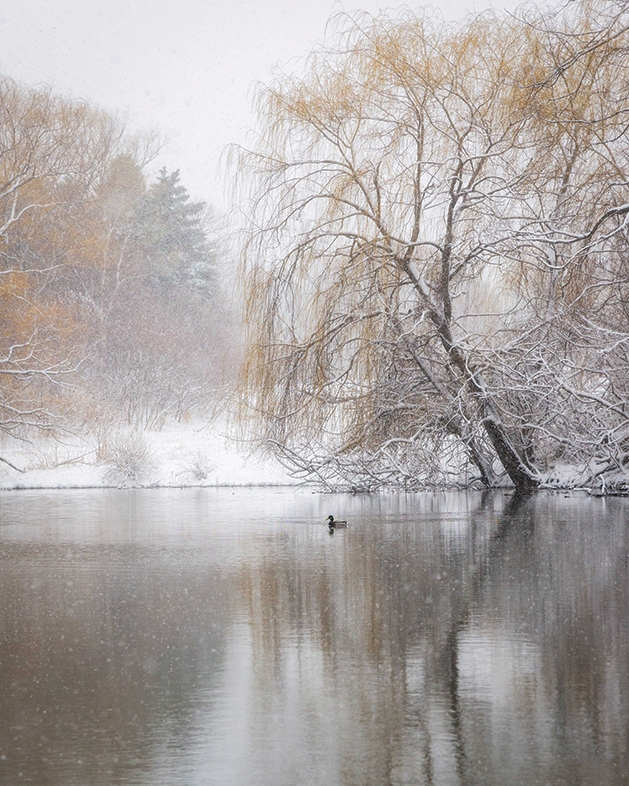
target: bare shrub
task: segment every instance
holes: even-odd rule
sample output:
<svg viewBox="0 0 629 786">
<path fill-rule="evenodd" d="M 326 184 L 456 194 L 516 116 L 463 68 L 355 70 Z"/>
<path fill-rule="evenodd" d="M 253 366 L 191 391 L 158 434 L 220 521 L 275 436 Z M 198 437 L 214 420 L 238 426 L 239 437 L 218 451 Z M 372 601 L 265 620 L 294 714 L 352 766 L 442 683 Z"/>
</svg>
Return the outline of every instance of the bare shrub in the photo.
<svg viewBox="0 0 629 786">
<path fill-rule="evenodd" d="M 199 483 L 206 480 L 210 474 L 216 467 L 210 460 L 206 453 L 201 450 L 193 450 L 184 460 L 184 469 L 179 473 L 179 477 L 182 482 L 195 482 Z"/>
<path fill-rule="evenodd" d="M 109 464 L 104 476 L 106 482 L 120 486 L 135 485 L 152 485 L 151 480 L 152 473 L 156 471 L 156 464 L 152 451 L 141 433 L 135 431 L 127 432 L 118 431 L 113 434 L 103 435 L 105 440 L 98 450 L 98 454 L 105 463 Z"/>
</svg>

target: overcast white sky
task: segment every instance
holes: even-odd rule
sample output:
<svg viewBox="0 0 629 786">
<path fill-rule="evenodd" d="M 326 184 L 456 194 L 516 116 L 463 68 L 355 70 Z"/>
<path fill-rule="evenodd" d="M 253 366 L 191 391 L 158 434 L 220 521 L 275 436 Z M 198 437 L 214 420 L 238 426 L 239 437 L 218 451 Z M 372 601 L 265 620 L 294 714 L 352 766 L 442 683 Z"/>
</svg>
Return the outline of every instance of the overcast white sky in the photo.
<svg viewBox="0 0 629 786">
<path fill-rule="evenodd" d="M 323 38 L 326 22 L 333 13 L 360 8 L 375 13 L 381 10 L 423 5 L 397 0 L 191 0 L 0 0 L 0 72 L 30 85 L 51 84 L 62 94 L 85 98 L 102 107 L 128 114 L 134 126 L 157 128 L 170 136 L 168 150 L 158 163 L 181 171 L 182 182 L 194 197 L 223 206 L 223 186 L 216 172 L 221 150 L 230 142 L 243 142 L 253 122 L 250 111 L 253 82 L 267 82 L 275 64 L 286 70 Z M 472 10 L 480 11 L 487 7 L 514 9 L 520 0 L 434 0 L 431 5 L 440 9 L 446 18 L 457 18 Z"/>
</svg>

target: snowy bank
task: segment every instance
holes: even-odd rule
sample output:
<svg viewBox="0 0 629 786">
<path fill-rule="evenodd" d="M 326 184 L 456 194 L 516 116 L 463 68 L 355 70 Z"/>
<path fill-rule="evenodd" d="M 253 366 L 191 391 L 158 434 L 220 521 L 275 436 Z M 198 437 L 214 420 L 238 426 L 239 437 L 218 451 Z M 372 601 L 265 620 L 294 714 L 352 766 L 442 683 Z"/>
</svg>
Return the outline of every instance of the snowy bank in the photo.
<svg viewBox="0 0 629 786">
<path fill-rule="evenodd" d="M 252 456 L 233 439 L 229 438 L 218 425 L 211 428 L 196 424 L 175 423 L 156 431 L 141 431 L 126 429 L 113 429 L 83 436 L 67 436 L 61 439 L 43 438 L 26 442 L 5 437 L 0 444 L 0 489 L 42 488 L 213 486 L 287 485 L 296 483 L 279 464 Z"/>
</svg>

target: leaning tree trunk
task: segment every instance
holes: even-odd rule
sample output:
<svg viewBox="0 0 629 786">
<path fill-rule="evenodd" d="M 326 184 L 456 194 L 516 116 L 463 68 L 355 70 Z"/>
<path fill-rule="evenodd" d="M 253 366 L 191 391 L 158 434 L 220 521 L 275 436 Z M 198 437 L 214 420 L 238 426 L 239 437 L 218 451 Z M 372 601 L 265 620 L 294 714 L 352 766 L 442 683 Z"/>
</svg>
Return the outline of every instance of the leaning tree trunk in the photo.
<svg viewBox="0 0 629 786">
<path fill-rule="evenodd" d="M 482 423 L 492 445 L 511 480 L 514 484 L 518 492 L 529 493 L 539 487 L 539 480 L 525 464 L 509 437 L 503 424 L 492 415 L 488 415 L 483 418 Z"/>
<path fill-rule="evenodd" d="M 538 477 L 526 464 L 510 438 L 506 428 L 493 405 L 490 394 L 480 373 L 475 370 L 460 348 L 454 344 L 449 325 L 442 319 L 437 327 L 440 338 L 452 362 L 462 376 L 470 392 L 478 398 L 480 404 L 481 422 L 491 444 L 509 477 L 519 493 L 530 493 L 539 487 L 540 482 Z"/>
<path fill-rule="evenodd" d="M 492 403 L 490 394 L 481 375 L 471 364 L 463 351 L 454 341 L 451 328 L 452 308 L 450 289 L 450 259 L 454 220 L 452 216 L 459 196 L 451 191 L 451 201 L 447 221 L 446 240 L 442 254 L 441 267 L 441 280 L 438 288 L 439 306 L 430 288 L 422 277 L 415 274 L 410 265 L 410 250 L 404 258 L 396 258 L 396 263 L 408 278 L 427 309 L 440 341 L 450 361 L 460 374 L 464 385 L 480 402 L 481 423 L 495 452 L 518 492 L 529 493 L 539 487 L 539 479 L 523 460 L 515 446 L 509 437 L 506 429 Z"/>
</svg>

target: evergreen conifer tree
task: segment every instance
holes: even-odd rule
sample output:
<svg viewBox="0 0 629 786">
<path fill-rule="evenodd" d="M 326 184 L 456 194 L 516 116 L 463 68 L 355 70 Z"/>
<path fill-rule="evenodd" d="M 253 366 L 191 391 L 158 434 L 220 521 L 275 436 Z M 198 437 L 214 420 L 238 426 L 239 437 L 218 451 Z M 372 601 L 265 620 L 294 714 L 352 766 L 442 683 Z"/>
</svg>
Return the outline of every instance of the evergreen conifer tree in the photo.
<svg viewBox="0 0 629 786">
<path fill-rule="evenodd" d="M 143 272 L 152 280 L 166 284 L 191 284 L 210 293 L 212 282 L 212 271 L 214 260 L 207 240 L 203 223 L 205 206 L 204 202 L 191 202 L 187 189 L 180 182 L 179 169 L 169 174 L 163 167 L 156 181 L 148 190 L 137 206 L 133 222 L 132 239 Z"/>
</svg>

